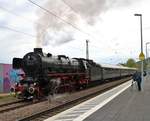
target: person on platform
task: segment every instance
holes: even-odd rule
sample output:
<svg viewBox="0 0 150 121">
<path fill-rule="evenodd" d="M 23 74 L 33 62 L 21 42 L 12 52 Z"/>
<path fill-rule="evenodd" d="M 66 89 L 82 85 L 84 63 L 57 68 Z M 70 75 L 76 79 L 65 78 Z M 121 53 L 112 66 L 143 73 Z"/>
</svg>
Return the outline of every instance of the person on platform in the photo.
<svg viewBox="0 0 150 121">
<path fill-rule="evenodd" d="M 132 79 L 133 77 L 133 81 L 136 81 L 137 82 L 138 90 L 141 91 L 141 72 L 137 72 L 137 70 L 133 75 Z"/>
</svg>

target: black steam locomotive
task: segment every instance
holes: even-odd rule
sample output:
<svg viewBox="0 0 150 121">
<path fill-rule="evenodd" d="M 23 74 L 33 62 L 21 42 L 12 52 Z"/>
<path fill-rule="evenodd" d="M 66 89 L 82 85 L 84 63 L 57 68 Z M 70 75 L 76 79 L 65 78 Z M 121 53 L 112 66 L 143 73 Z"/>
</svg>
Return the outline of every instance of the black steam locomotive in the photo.
<svg viewBox="0 0 150 121">
<path fill-rule="evenodd" d="M 34 52 L 27 53 L 22 59 L 20 58 L 13 58 L 13 68 L 16 69 L 22 68 L 23 69 L 25 73 L 25 77 L 21 80 L 15 86 L 15 92 L 19 94 L 19 98 L 27 99 L 40 98 L 44 96 L 44 97 L 48 95 L 52 95 L 55 93 L 69 92 L 72 91 L 87 87 L 87 86 L 95 83 L 98 84 L 107 79 L 118 78 L 132 75 L 136 70 L 136 69 L 124 67 L 114 66 L 100 65 L 96 63 L 92 60 L 88 60 L 83 58 L 73 58 L 71 59 L 64 55 L 53 56 L 51 53 L 45 54 L 43 53 L 41 48 L 34 48 Z"/>
</svg>

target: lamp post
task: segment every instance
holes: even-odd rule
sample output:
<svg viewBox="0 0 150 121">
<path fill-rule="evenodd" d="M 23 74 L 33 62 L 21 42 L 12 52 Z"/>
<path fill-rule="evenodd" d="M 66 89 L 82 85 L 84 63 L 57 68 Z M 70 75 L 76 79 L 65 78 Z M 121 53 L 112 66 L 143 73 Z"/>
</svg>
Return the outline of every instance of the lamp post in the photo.
<svg viewBox="0 0 150 121">
<path fill-rule="evenodd" d="M 144 55 L 143 52 L 143 40 L 142 27 L 142 14 L 133 14 L 136 16 L 140 17 L 140 26 L 141 40 L 141 54 L 139 55 Z M 141 60 L 141 77 L 142 81 L 141 79 L 142 83 L 144 79 L 143 76 L 143 60 Z"/>
</svg>

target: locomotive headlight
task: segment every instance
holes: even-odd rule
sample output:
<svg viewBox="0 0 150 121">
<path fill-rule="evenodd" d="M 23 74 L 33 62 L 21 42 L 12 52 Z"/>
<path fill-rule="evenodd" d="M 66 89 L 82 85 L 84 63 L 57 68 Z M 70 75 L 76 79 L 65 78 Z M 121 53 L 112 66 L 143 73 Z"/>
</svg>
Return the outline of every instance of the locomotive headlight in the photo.
<svg viewBox="0 0 150 121">
<path fill-rule="evenodd" d="M 33 94 L 35 90 L 34 87 L 29 87 L 28 91 L 29 91 L 30 94 Z"/>
<path fill-rule="evenodd" d="M 32 85 L 36 86 L 38 84 L 35 83 Z"/>
<path fill-rule="evenodd" d="M 15 85 L 16 86 L 18 86 L 20 84 L 16 82 Z"/>
</svg>

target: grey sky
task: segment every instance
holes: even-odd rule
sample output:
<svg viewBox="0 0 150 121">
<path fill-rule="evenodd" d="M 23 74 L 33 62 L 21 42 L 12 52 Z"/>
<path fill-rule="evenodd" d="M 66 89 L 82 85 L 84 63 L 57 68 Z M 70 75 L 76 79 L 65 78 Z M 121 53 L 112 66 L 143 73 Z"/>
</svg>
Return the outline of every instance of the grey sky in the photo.
<svg viewBox="0 0 150 121">
<path fill-rule="evenodd" d="M 71 57 L 85 57 L 85 40 L 88 39 L 90 40 L 89 46 L 90 54 L 90 58 L 100 63 L 108 63 L 115 64 L 125 62 L 129 58 L 133 58 L 138 60 L 138 56 L 140 52 L 140 37 L 139 18 L 134 16 L 134 13 L 143 13 L 143 27 L 144 49 L 146 42 L 150 41 L 150 37 L 149 33 L 150 29 L 150 19 L 149 15 L 150 7 L 149 9 L 150 1 L 148 0 L 87 0 L 85 3 L 85 0 L 63 0 L 74 9 L 74 11 L 69 7 L 61 0 L 32 0 L 35 2 L 51 11 L 65 20 L 71 23 L 79 28 L 83 33 L 66 24 L 55 17 L 45 12 L 31 3 L 27 0 L 0 0 L 0 34 L 1 32 L 0 40 L 1 44 L 0 45 L 1 50 L 0 53 L 0 63 L 11 63 L 13 57 L 22 57 L 26 53 L 33 50 L 33 48 L 37 46 L 37 40 L 41 43 L 38 45 L 43 47 L 44 52 L 49 52 L 53 54 L 65 54 Z M 24 34 L 17 32 L 2 27 L 8 27 L 27 34 Z M 90 36 L 86 34 L 84 34 L 89 32 Z M 40 36 L 39 32 L 42 34 Z"/>
</svg>

